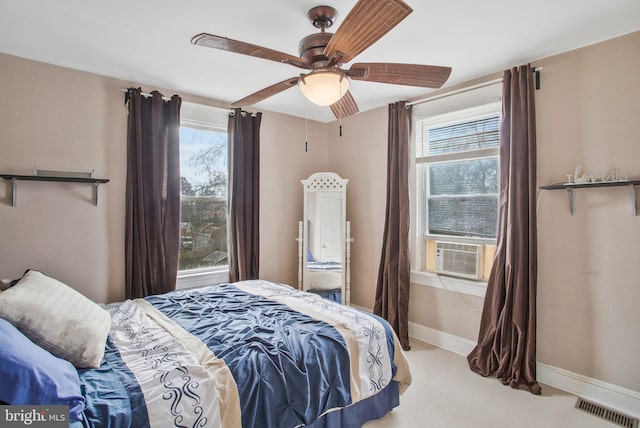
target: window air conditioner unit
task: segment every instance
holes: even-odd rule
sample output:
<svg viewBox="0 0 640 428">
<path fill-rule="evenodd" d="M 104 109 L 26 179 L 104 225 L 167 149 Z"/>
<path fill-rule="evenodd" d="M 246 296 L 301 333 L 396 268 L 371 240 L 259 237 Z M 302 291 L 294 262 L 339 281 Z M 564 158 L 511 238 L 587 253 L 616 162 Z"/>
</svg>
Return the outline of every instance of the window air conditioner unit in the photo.
<svg viewBox="0 0 640 428">
<path fill-rule="evenodd" d="M 439 273 L 471 279 L 481 279 L 483 272 L 483 245 L 465 244 L 437 241 L 435 253 L 435 271 Z"/>
</svg>

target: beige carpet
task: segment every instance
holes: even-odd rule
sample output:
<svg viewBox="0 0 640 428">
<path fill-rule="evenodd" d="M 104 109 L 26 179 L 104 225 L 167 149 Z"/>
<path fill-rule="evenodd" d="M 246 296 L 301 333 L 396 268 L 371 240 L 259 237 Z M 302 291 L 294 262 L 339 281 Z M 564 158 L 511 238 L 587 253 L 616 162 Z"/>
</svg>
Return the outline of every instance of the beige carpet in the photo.
<svg viewBox="0 0 640 428">
<path fill-rule="evenodd" d="M 495 377 L 485 378 L 470 371 L 465 358 L 442 349 L 411 339 L 411 351 L 405 352 L 411 367 L 413 383 L 400 398 L 400 405 L 382 419 L 365 423 L 364 428 L 459 428 L 500 428 L 507 427 L 528 428 L 614 428 L 619 426 L 575 408 L 576 396 L 542 384 L 542 396 L 535 396 L 526 391 L 513 389 L 503 385 Z"/>
</svg>

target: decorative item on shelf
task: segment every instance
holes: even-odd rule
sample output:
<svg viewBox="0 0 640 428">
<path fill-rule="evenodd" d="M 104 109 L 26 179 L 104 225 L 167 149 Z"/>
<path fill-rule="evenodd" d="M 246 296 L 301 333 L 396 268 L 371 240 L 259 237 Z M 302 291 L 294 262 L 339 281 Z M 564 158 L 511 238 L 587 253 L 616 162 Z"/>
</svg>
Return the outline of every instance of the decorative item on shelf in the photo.
<svg viewBox="0 0 640 428">
<path fill-rule="evenodd" d="M 582 164 L 579 164 L 575 169 L 573 174 L 567 174 L 568 181 L 563 184 L 567 185 L 601 183 L 625 182 L 629 181 L 628 177 L 625 172 L 617 168 L 613 168 L 607 174 L 601 173 L 582 174 Z"/>
<path fill-rule="evenodd" d="M 568 181 L 565 183 L 556 183 L 538 187 L 543 190 L 565 190 L 568 196 L 570 205 L 570 212 L 572 216 L 575 214 L 575 205 L 574 190 L 581 188 L 606 188 L 628 186 L 631 191 L 631 198 L 632 216 L 638 216 L 636 187 L 640 185 L 640 179 L 630 179 L 625 172 L 618 168 L 612 168 L 605 174 L 601 173 L 595 174 L 582 174 L 582 166 L 580 163 L 575 169 L 573 174 L 567 174 Z"/>
</svg>

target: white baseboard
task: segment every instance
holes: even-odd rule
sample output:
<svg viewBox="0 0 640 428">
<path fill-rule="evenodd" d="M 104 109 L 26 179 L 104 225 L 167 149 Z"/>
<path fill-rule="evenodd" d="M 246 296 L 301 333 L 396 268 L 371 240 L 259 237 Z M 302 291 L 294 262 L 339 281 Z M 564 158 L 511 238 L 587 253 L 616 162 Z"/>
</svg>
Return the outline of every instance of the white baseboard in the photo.
<svg viewBox="0 0 640 428">
<path fill-rule="evenodd" d="M 548 385 L 581 397 L 593 402 L 618 410 L 626 414 L 637 418 L 640 417 L 640 392 L 635 391 L 613 384 L 605 382 L 576 373 L 543 363 L 537 361 L 537 380 L 541 383 Z"/>
<path fill-rule="evenodd" d="M 628 389 L 543 363 L 537 362 L 537 380 L 542 383 L 597 403 L 618 410 L 632 417 L 640 417 L 640 392 Z M 472 351 L 476 344 L 474 341 L 414 323 L 409 322 L 409 336 L 465 357 Z"/>
<path fill-rule="evenodd" d="M 472 351 L 477 342 L 457 336 L 438 330 L 427 327 L 413 322 L 409 322 L 409 336 L 460 355 L 466 356 Z"/>
</svg>

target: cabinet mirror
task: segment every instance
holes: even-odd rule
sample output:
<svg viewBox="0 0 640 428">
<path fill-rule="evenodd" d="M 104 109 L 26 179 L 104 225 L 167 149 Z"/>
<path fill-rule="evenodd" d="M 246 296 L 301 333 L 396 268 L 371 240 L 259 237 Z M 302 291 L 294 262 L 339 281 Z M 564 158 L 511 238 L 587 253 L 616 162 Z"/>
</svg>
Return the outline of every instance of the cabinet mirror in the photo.
<svg viewBox="0 0 640 428">
<path fill-rule="evenodd" d="M 350 223 L 346 221 L 346 187 L 348 180 L 330 172 L 312 174 L 308 179 L 302 181 L 304 193 L 304 210 L 303 220 L 299 224 L 298 238 L 299 244 L 299 263 L 298 286 L 304 290 L 318 294 L 329 299 L 348 305 L 350 301 Z"/>
</svg>

